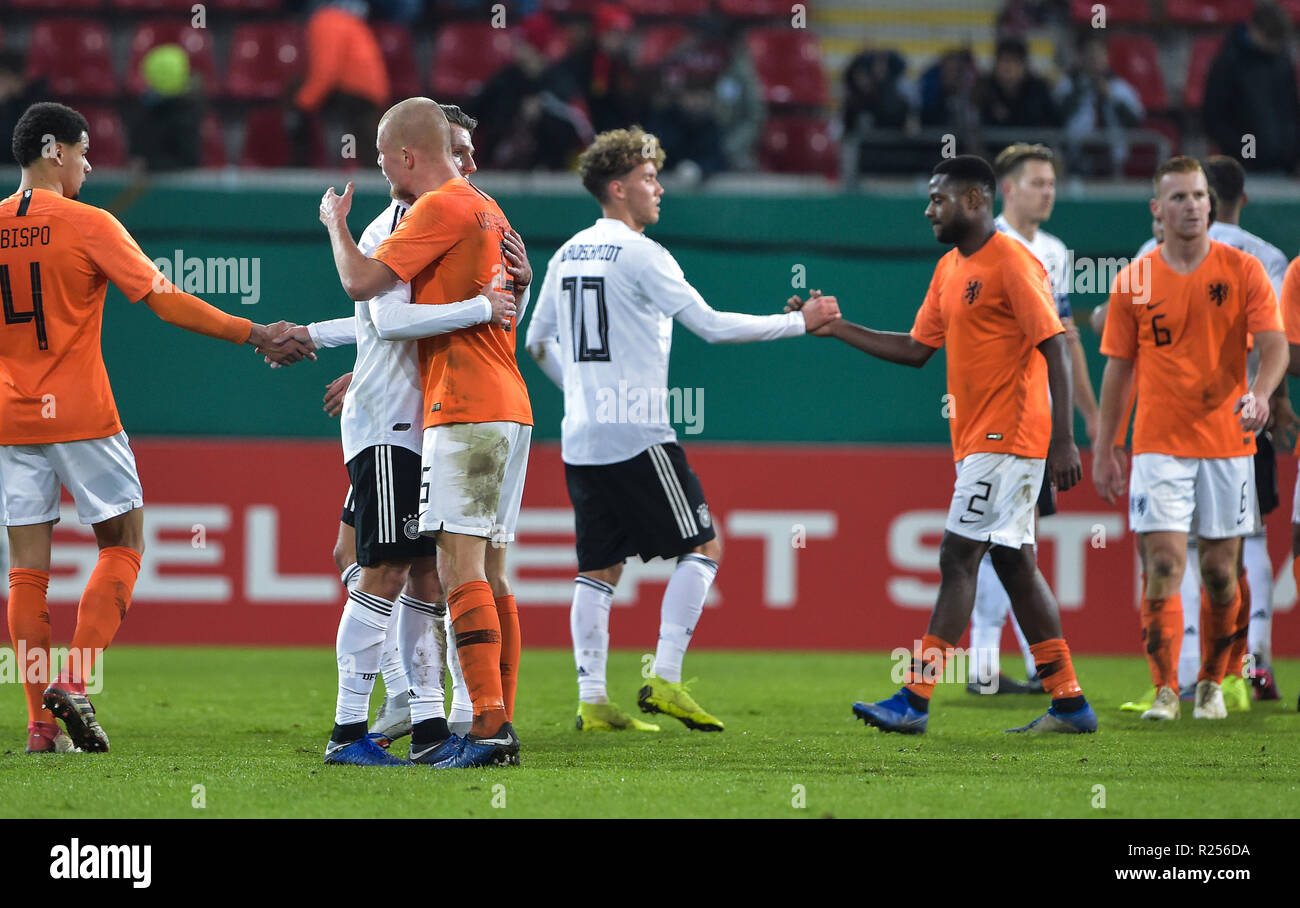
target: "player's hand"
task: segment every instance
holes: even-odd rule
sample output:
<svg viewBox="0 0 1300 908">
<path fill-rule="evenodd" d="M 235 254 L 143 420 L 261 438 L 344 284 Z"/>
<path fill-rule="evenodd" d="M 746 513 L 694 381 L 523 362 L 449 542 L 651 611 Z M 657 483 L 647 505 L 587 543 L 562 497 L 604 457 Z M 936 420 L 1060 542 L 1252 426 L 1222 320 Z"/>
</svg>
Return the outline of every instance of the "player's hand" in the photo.
<svg viewBox="0 0 1300 908">
<path fill-rule="evenodd" d="M 504 236 L 502 244 L 502 251 L 507 263 L 507 270 L 513 281 L 516 294 L 521 296 L 525 288 L 531 283 L 532 271 L 521 236 L 511 228 Z"/>
<path fill-rule="evenodd" d="M 785 312 L 800 311 L 806 302 L 797 295 L 792 295 L 787 301 L 784 310 Z M 822 295 L 820 290 L 811 290 L 809 293 L 809 299 L 819 298 Z"/>
<path fill-rule="evenodd" d="M 800 309 L 805 321 L 806 332 L 813 335 L 824 336 L 830 334 L 830 324 L 841 316 L 836 297 L 810 294 L 810 298 Z"/>
<path fill-rule="evenodd" d="M 1093 331 L 1099 336 L 1103 334 L 1107 311 L 1108 303 L 1103 303 L 1093 309 L 1089 317 L 1090 325 Z"/>
<path fill-rule="evenodd" d="M 1082 476 L 1081 460 L 1078 449 L 1072 439 L 1059 441 L 1055 440 L 1050 443 L 1046 464 L 1047 475 L 1058 491 L 1066 491 L 1078 484 Z"/>
<path fill-rule="evenodd" d="M 484 285 L 479 292 L 488 299 L 492 306 L 492 315 L 489 323 L 509 331 L 517 311 L 515 296 L 505 292 L 491 285 Z"/>
<path fill-rule="evenodd" d="M 329 187 L 323 196 L 320 204 L 319 215 L 321 222 L 327 226 L 337 222 L 346 222 L 347 216 L 350 210 L 354 188 L 354 183 L 349 180 L 341 197 L 337 195 L 333 186 Z"/>
<path fill-rule="evenodd" d="M 353 376 L 351 371 L 338 377 L 326 386 L 326 393 L 324 397 L 324 411 L 331 417 L 336 417 L 341 413 L 345 395 Z"/>
<path fill-rule="evenodd" d="M 1237 402 L 1234 408 L 1234 413 L 1240 413 L 1240 421 L 1243 431 L 1256 433 L 1266 425 L 1269 418 L 1269 406 L 1267 400 L 1259 398 L 1252 392 L 1247 391 Z"/>
<path fill-rule="evenodd" d="M 1103 445 L 1095 449 L 1092 466 L 1093 481 L 1099 494 L 1109 503 L 1115 504 L 1117 499 L 1124 494 L 1125 486 L 1124 469 L 1121 449 Z"/>
<path fill-rule="evenodd" d="M 274 367 L 290 365 L 305 358 L 315 360 L 315 345 L 311 340 L 307 327 L 285 322 L 279 322 L 267 328 L 271 336 L 263 343 L 258 346 L 256 352 L 263 354 L 266 362 Z"/>
</svg>

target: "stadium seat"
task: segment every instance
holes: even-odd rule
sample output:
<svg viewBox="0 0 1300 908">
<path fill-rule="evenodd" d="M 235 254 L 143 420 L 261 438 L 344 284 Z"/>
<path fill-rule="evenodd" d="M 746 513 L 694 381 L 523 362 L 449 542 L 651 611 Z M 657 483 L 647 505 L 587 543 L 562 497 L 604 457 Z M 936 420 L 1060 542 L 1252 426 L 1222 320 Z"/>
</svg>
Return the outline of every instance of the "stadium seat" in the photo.
<svg viewBox="0 0 1300 908">
<path fill-rule="evenodd" d="M 285 110 L 277 104 L 260 107 L 245 118 L 239 165 L 246 167 L 286 167 L 292 164 L 291 138 L 285 124 Z M 318 122 L 313 117 L 308 166 L 323 167 L 325 163 L 324 139 Z"/>
<path fill-rule="evenodd" d="M 228 159 L 225 146 L 225 134 L 220 121 L 215 113 L 209 112 L 203 118 L 200 129 L 201 151 L 201 166 L 207 168 L 217 168 L 226 166 Z"/>
<path fill-rule="evenodd" d="M 1155 43 L 1151 37 L 1144 35 L 1121 34 L 1111 36 L 1107 42 L 1109 62 L 1112 70 L 1134 87 L 1148 113 L 1167 109 L 1168 101 Z"/>
<path fill-rule="evenodd" d="M 779 173 L 820 174 L 831 180 L 838 176 L 840 161 L 838 148 L 831 136 L 828 122 L 822 118 L 803 115 L 779 115 L 768 118 L 760 144 L 760 159 L 763 169 Z"/>
<path fill-rule="evenodd" d="M 640 30 L 640 41 L 635 62 L 639 68 L 648 68 L 657 66 L 688 34 L 687 28 L 680 24 L 666 24 L 646 27 Z"/>
<path fill-rule="evenodd" d="M 781 17 L 788 18 L 792 15 L 791 10 L 793 3 L 788 0 L 717 0 L 717 8 L 719 13 L 725 17 L 740 18 L 770 18 Z M 812 5 L 807 2 L 803 2 L 805 8 Z"/>
<path fill-rule="evenodd" d="M 15 10 L 47 13 L 51 12 L 88 11 L 100 10 L 105 0 L 8 0 L 9 7 Z"/>
<path fill-rule="evenodd" d="M 1288 13 L 1292 21 L 1300 24 L 1300 0 L 1279 0 L 1278 4 L 1284 11 Z"/>
<path fill-rule="evenodd" d="M 204 94 L 211 96 L 219 92 L 219 82 L 216 69 L 211 30 L 192 28 L 187 19 L 159 19 L 145 22 L 138 26 L 132 39 L 125 81 L 129 94 L 138 95 L 146 89 L 139 70 L 142 58 L 154 47 L 164 44 L 177 44 L 184 48 L 189 56 L 191 71 L 202 78 Z"/>
<path fill-rule="evenodd" d="M 301 29 L 296 23 L 243 24 L 236 29 L 231 42 L 228 66 L 227 93 L 233 98 L 241 100 L 272 99 L 282 96 L 291 82 L 302 76 L 305 66 Z"/>
<path fill-rule="evenodd" d="M 430 86 L 433 97 L 454 100 L 468 100 L 477 95 L 484 83 L 513 60 L 514 49 L 512 32 L 504 29 L 495 29 L 487 22 L 461 22 L 444 25 L 435 38 Z"/>
<path fill-rule="evenodd" d="M 376 22 L 371 25 L 387 68 L 393 99 L 402 99 L 424 95 L 416 58 L 414 42 L 410 28 L 400 24 Z"/>
<path fill-rule="evenodd" d="M 282 0 L 211 0 L 211 4 L 215 9 L 230 13 L 269 13 L 278 12 L 282 5 Z"/>
<path fill-rule="evenodd" d="M 623 0 L 622 7 L 634 16 L 657 17 L 686 18 L 697 16 L 708 12 L 710 0 Z"/>
<path fill-rule="evenodd" d="M 758 28 L 747 33 L 746 42 L 763 87 L 765 100 L 772 104 L 822 106 L 828 102 L 828 93 L 825 74 L 822 67 L 820 49 L 816 36 L 803 29 L 777 28 Z"/>
<path fill-rule="evenodd" d="M 90 128 L 90 151 L 88 157 L 92 167 L 121 167 L 126 164 L 128 153 L 127 139 L 121 119 L 112 108 L 85 107 L 80 110 L 86 118 Z"/>
<path fill-rule="evenodd" d="M 195 0 L 108 0 L 110 10 L 136 14 L 145 13 L 190 13 Z"/>
<path fill-rule="evenodd" d="M 1192 42 L 1184 89 L 1183 102 L 1187 110 L 1200 110 L 1204 99 L 1206 84 L 1211 65 L 1224 40 L 1222 35 L 1205 35 L 1197 38 Z"/>
<path fill-rule="evenodd" d="M 567 16 L 572 15 L 586 15 L 591 13 L 593 7 L 599 0 L 542 0 L 541 10 L 550 14 Z"/>
<path fill-rule="evenodd" d="M 1191 25 L 1236 23 L 1248 18 L 1253 8 L 1254 0 L 1164 0 L 1164 7 L 1167 18 L 1172 22 Z"/>
<path fill-rule="evenodd" d="M 1150 143 L 1134 143 L 1130 148 L 1130 152 L 1124 167 L 1124 175 L 1129 178 L 1138 179 L 1150 179 L 1161 162 L 1158 156 L 1158 147 Z M 1181 132 L 1176 122 L 1170 118 L 1157 117 L 1149 118 L 1140 124 L 1140 128 L 1156 131 L 1165 135 L 1170 140 L 1170 154 L 1180 154 Z"/>
<path fill-rule="evenodd" d="M 1141 24 L 1150 22 L 1152 18 L 1147 0 L 1107 0 L 1103 4 L 1106 14 L 1106 25 L 1119 24 Z M 1099 4 L 1099 0 L 1070 0 L 1070 16 L 1075 23 L 1091 23 L 1095 15 L 1094 8 Z"/>
<path fill-rule="evenodd" d="M 31 31 L 27 64 L 28 78 L 45 78 L 51 95 L 58 97 L 76 96 L 102 98 L 116 97 L 120 88 L 112 65 L 109 33 L 101 22 L 89 19 L 48 19 L 36 22 Z"/>
</svg>

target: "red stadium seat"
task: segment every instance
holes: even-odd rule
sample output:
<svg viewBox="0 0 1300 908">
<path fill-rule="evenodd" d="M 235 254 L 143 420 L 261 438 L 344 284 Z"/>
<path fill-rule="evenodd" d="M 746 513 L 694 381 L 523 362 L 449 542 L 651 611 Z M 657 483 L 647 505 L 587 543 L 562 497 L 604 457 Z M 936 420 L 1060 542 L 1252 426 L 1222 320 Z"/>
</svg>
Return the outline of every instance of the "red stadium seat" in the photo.
<svg viewBox="0 0 1300 908">
<path fill-rule="evenodd" d="M 111 10 L 132 13 L 189 13 L 196 0 L 108 0 Z"/>
<path fill-rule="evenodd" d="M 1112 35 L 1107 42 L 1110 68 L 1135 88 L 1145 108 L 1149 112 L 1167 109 L 1168 100 L 1154 40 L 1146 35 Z"/>
<path fill-rule="evenodd" d="M 765 99 L 768 103 L 817 106 L 825 105 L 829 99 L 825 74 L 822 67 L 820 49 L 816 36 L 803 29 L 777 28 L 752 29 L 746 36 L 746 41 L 764 91 Z"/>
<path fill-rule="evenodd" d="M 542 0 L 541 7 L 542 11 L 555 15 L 589 15 L 598 0 Z"/>
<path fill-rule="evenodd" d="M 1129 178 L 1142 179 L 1150 179 L 1161 162 L 1158 156 L 1158 147 L 1149 143 L 1136 143 L 1131 146 L 1129 155 L 1124 165 L 1124 175 Z M 1181 133 L 1177 124 L 1170 118 L 1148 118 L 1139 127 L 1163 133 L 1170 141 L 1170 155 L 1180 153 Z"/>
<path fill-rule="evenodd" d="M 14 10 L 38 12 L 92 11 L 101 9 L 105 0 L 9 0 L 9 6 Z"/>
<path fill-rule="evenodd" d="M 1254 5 L 1254 0 L 1164 0 L 1165 13 L 1169 20 L 1181 24 L 1223 24 L 1240 22 L 1249 17 Z"/>
<path fill-rule="evenodd" d="M 423 95 L 423 89 L 416 59 L 414 41 L 410 29 L 403 25 L 391 23 L 372 23 L 372 28 L 380 48 L 389 75 L 391 90 L 394 99 L 401 99 Z"/>
<path fill-rule="evenodd" d="M 1225 39 L 1220 35 L 1207 35 L 1196 38 L 1192 44 L 1184 89 L 1184 107 L 1189 110 L 1199 110 L 1204 100 L 1206 84 L 1213 59 L 1218 53 Z"/>
<path fill-rule="evenodd" d="M 735 18 L 765 18 L 784 17 L 788 18 L 792 16 L 791 8 L 794 4 L 788 0 L 717 0 L 718 12 L 724 16 Z M 808 8 L 811 4 L 803 1 L 803 7 Z"/>
<path fill-rule="evenodd" d="M 228 67 L 227 93 L 233 98 L 244 100 L 277 98 L 284 94 L 290 83 L 302 77 L 305 67 L 301 30 L 297 24 L 285 23 L 245 24 L 237 28 L 231 41 Z"/>
<path fill-rule="evenodd" d="M 513 60 L 514 52 L 513 36 L 509 30 L 492 28 L 489 23 L 471 22 L 445 24 L 435 38 L 430 86 L 433 97 L 441 99 L 467 100 L 477 95 L 485 82 Z"/>
<path fill-rule="evenodd" d="M 211 0 L 211 6 L 218 10 L 230 13 L 269 13 L 278 12 L 282 5 L 282 0 Z"/>
<path fill-rule="evenodd" d="M 203 118 L 200 129 L 201 151 L 201 166 L 207 168 L 217 168 L 226 166 L 228 159 L 225 146 L 225 135 L 219 119 L 215 113 L 209 112 Z"/>
<path fill-rule="evenodd" d="M 104 25 L 98 21 L 87 19 L 54 19 L 37 21 L 31 32 L 27 68 L 29 78 L 44 78 L 52 95 L 56 97 L 78 96 L 104 98 L 116 97 L 120 88 L 112 65 L 109 35 Z"/>
<path fill-rule="evenodd" d="M 686 38 L 689 30 L 682 24 L 666 24 L 646 27 L 640 30 L 640 42 L 637 53 L 636 62 L 639 68 L 647 68 L 656 66 L 662 62 L 674 48 Z"/>
<path fill-rule="evenodd" d="M 821 174 L 830 179 L 837 178 L 840 162 L 839 150 L 831 136 L 828 122 L 822 118 L 799 115 L 781 115 L 768 118 L 760 144 L 760 159 L 763 169 L 780 173 Z"/>
<path fill-rule="evenodd" d="M 177 44 L 186 50 L 190 60 L 191 72 L 202 77 L 203 93 L 211 97 L 220 90 L 210 29 L 193 29 L 187 19 L 146 21 L 137 28 L 132 40 L 125 81 L 127 90 L 130 94 L 141 94 L 146 88 L 139 70 L 141 59 L 154 47 L 164 44 Z"/>
<path fill-rule="evenodd" d="M 1109 26 L 1115 24 L 1141 24 L 1150 22 L 1152 18 L 1147 0 L 1107 0 L 1103 3 L 1099 0 L 1071 0 L 1070 7 L 1071 19 L 1077 23 L 1091 23 L 1095 15 L 1094 8 L 1101 4 L 1105 10 L 1105 24 Z"/>
<path fill-rule="evenodd" d="M 90 150 L 88 158 L 92 166 L 107 167 L 121 167 L 125 165 L 128 157 L 126 134 L 121 120 L 117 113 L 110 108 L 87 107 L 81 109 L 81 113 L 85 116 L 90 128 Z"/>
<path fill-rule="evenodd" d="M 293 161 L 291 138 L 285 126 L 285 110 L 277 105 L 260 107 L 245 118 L 239 165 L 246 167 L 289 167 Z M 318 122 L 313 118 L 311 122 L 311 142 L 308 165 L 314 167 L 323 167 L 325 163 L 324 139 Z"/>
<path fill-rule="evenodd" d="M 629 13 L 635 16 L 688 18 L 707 13 L 711 0 L 623 0 L 621 6 Z"/>
<path fill-rule="evenodd" d="M 1300 24 L 1300 0 L 1279 0 L 1278 4 L 1284 11 L 1288 13 L 1292 21 Z"/>
</svg>

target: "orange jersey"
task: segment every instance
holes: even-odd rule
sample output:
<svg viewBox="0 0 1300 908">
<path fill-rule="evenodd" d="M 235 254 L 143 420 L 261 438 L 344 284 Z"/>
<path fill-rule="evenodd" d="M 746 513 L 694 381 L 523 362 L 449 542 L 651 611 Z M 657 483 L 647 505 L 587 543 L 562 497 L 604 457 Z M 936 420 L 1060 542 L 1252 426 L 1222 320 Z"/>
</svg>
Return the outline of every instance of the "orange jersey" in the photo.
<svg viewBox="0 0 1300 908">
<path fill-rule="evenodd" d="M 508 222 L 495 201 L 461 177 L 419 197 L 390 236 L 377 247 L 372 257 L 390 267 L 401 280 L 412 283 L 412 303 L 443 304 L 475 297 L 483 286 L 504 278 L 507 292 L 512 288 L 501 246 Z M 439 424 L 509 421 L 532 426 L 532 412 L 526 388 L 515 358 L 515 332 L 487 323 L 418 341 L 425 403 L 425 428 Z"/>
<path fill-rule="evenodd" d="M 109 280 L 131 301 L 136 302 L 153 292 L 159 271 L 113 214 L 42 188 L 15 194 L 0 202 L 0 294 L 3 298 L 4 323 L 0 328 L 0 445 L 45 444 L 111 436 L 122 430 L 101 352 L 102 312 Z"/>
<path fill-rule="evenodd" d="M 1280 306 L 1286 338 L 1289 344 L 1300 345 L 1300 265 L 1300 256 L 1290 263 L 1284 277 L 1281 294 Z M 1293 453 L 1300 455 L 1300 438 L 1298 438 Z M 1285 386 L 1286 379 L 1284 377 L 1283 382 Z"/>
<path fill-rule="evenodd" d="M 1213 240 L 1207 257 L 1190 274 L 1178 274 L 1164 260 L 1158 247 L 1119 273 L 1111 293 L 1101 348 L 1104 355 L 1136 361 L 1137 406 L 1132 445 L 1134 453 L 1162 453 L 1179 457 L 1220 458 L 1254 454 L 1254 434 L 1243 430 L 1234 405 L 1248 389 L 1245 369 L 1251 334 L 1283 330 L 1277 301 L 1263 265 L 1250 254 Z"/>
<path fill-rule="evenodd" d="M 965 258 L 955 247 L 940 259 L 924 301 L 917 314 L 910 336 L 919 342 L 935 348 L 946 346 L 948 402 L 955 461 L 977 452 L 1007 453 L 1030 458 L 1046 458 L 1052 432 L 1046 362 L 1036 346 L 1064 330 L 1052 298 L 1044 267 L 1030 251 L 1017 241 L 997 231 L 974 255 Z"/>
</svg>

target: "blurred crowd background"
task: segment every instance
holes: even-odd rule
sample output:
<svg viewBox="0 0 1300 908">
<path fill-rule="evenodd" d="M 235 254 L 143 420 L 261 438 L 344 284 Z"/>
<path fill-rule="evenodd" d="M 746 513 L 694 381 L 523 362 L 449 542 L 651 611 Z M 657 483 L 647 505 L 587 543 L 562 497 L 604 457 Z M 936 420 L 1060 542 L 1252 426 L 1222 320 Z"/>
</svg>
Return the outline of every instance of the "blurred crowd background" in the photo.
<svg viewBox="0 0 1300 908">
<path fill-rule="evenodd" d="M 396 99 L 421 94 L 461 106 L 481 123 L 474 136 L 480 167 L 511 171 L 564 171 L 596 132 L 637 122 L 660 136 L 679 175 L 702 181 L 722 172 L 811 174 L 851 184 L 863 176 L 925 174 L 941 150 L 991 154 L 1012 141 L 1042 141 L 1057 149 L 1068 173 L 1082 177 L 1144 179 L 1171 152 L 1232 154 L 1252 173 L 1295 175 L 1300 158 L 1300 108 L 1292 33 L 1300 0 L 811 0 L 803 5 L 779 0 L 522 0 L 497 4 L 464 0 L 98 0 L 0 0 L 0 138 L 6 143 L 20 111 L 36 99 L 62 100 L 84 111 L 92 124 L 92 164 L 162 171 L 193 168 L 369 167 L 377 117 Z"/>
</svg>

